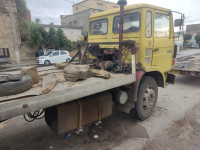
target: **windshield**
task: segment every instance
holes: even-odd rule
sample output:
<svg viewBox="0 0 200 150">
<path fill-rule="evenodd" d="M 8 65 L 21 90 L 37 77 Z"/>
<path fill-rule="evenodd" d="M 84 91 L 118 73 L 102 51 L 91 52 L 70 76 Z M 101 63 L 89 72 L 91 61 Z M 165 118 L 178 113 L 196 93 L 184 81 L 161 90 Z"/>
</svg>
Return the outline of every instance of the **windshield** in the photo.
<svg viewBox="0 0 200 150">
<path fill-rule="evenodd" d="M 53 52 L 48 52 L 48 53 L 44 55 L 47 56 L 51 54 Z"/>
<path fill-rule="evenodd" d="M 140 13 L 138 12 L 134 13 L 133 13 L 125 15 L 124 16 L 123 32 L 135 32 L 139 31 L 140 25 Z M 115 18 L 114 16 L 113 25 L 113 33 L 119 33 L 120 24 L 119 26 L 120 18 L 120 16 L 116 16 Z"/>
<path fill-rule="evenodd" d="M 108 20 L 106 19 L 101 19 L 99 20 L 91 21 L 90 26 L 90 35 L 102 35 L 107 33 L 108 29 Z"/>
</svg>

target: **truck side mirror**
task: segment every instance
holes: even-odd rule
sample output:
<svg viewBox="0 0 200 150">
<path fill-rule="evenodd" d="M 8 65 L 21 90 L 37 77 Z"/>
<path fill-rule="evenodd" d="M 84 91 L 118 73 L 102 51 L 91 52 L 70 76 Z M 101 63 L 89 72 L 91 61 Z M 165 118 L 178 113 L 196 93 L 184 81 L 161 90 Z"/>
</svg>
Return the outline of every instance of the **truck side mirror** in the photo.
<svg viewBox="0 0 200 150">
<path fill-rule="evenodd" d="M 183 24 L 183 19 L 176 19 L 174 25 L 176 27 L 181 27 Z"/>
</svg>

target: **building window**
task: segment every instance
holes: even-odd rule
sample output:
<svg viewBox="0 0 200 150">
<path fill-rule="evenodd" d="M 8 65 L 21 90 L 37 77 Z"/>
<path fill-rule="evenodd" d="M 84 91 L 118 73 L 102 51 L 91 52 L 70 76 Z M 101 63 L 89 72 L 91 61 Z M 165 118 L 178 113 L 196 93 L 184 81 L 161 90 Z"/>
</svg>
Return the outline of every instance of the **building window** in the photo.
<svg viewBox="0 0 200 150">
<path fill-rule="evenodd" d="M 76 22 L 78 21 L 74 21 L 74 24 L 78 23 Z"/>
<path fill-rule="evenodd" d="M 155 19 L 154 32 L 154 37 L 162 38 L 166 38 L 169 37 L 170 27 L 169 17 L 168 15 L 160 14 L 156 13 L 155 15 Z"/>
<path fill-rule="evenodd" d="M 100 10 L 104 10 L 104 5 L 102 4 L 98 4 L 98 9 Z"/>
<path fill-rule="evenodd" d="M 76 10 L 78 10 L 78 7 L 76 7 Z"/>
</svg>

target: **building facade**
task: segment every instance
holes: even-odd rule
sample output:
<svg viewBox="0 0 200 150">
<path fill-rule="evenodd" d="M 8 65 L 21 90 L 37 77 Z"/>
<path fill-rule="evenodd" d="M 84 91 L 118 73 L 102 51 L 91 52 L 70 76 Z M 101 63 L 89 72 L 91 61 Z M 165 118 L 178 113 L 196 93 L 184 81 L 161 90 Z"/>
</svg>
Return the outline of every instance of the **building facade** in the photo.
<svg viewBox="0 0 200 150">
<path fill-rule="evenodd" d="M 16 61 L 15 58 L 14 46 L 13 37 L 12 29 L 11 24 L 11 20 L 9 14 L 9 6 L 8 0 L 1 0 L 0 3 L 0 50 L 1 48 L 0 53 L 2 52 L 2 49 L 8 49 L 10 54 L 10 60 L 12 61 Z M 21 42 L 21 38 L 20 34 L 19 27 L 17 19 L 17 13 L 16 4 L 14 0 L 12 2 L 12 8 L 14 12 L 14 19 L 16 26 L 16 30 L 18 39 L 17 40 L 20 47 Z M 2 55 L 1 53 L 0 55 Z"/>
<path fill-rule="evenodd" d="M 191 34 L 194 35 L 196 33 L 200 32 L 200 24 L 194 24 L 190 25 L 187 25 L 186 28 L 186 32 L 187 34 Z"/>
<path fill-rule="evenodd" d="M 71 15 L 62 15 L 60 16 L 61 20 L 61 25 L 64 26 L 81 27 L 82 29 L 82 35 L 86 35 L 88 30 L 88 26 L 89 18 L 90 16 L 99 12 L 116 8 L 120 7 L 119 6 L 118 4 L 106 1 L 100 0 L 85 0 L 72 6 L 73 8 L 73 14 Z"/>
</svg>

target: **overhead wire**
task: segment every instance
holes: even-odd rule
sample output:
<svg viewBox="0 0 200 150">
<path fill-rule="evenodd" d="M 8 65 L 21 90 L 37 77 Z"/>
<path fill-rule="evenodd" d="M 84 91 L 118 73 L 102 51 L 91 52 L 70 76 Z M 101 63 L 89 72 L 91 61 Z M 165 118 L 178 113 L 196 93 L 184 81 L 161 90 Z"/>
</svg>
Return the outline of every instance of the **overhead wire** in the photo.
<svg viewBox="0 0 200 150">
<path fill-rule="evenodd" d="M 56 21 L 56 20 L 48 16 L 41 13 L 42 12 L 39 8 L 35 7 L 31 1 L 26 1 L 29 3 L 36 9 L 41 12 L 38 12 L 34 10 L 30 9 L 31 11 L 35 13 L 45 17 L 51 20 Z"/>
</svg>

